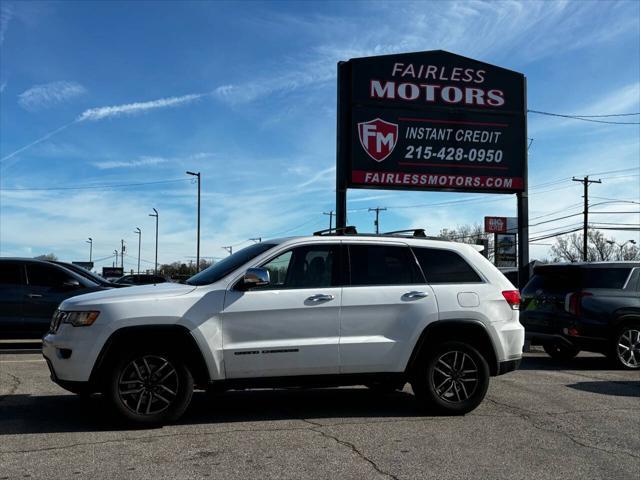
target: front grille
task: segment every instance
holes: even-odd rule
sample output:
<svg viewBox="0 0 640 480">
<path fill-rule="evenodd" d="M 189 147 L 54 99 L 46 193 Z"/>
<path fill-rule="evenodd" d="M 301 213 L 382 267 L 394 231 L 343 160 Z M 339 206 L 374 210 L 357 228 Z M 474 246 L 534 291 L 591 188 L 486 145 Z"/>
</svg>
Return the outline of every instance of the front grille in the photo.
<svg viewBox="0 0 640 480">
<path fill-rule="evenodd" d="M 65 315 L 67 314 L 59 310 L 56 310 L 53 316 L 51 324 L 50 323 L 49 333 L 55 334 L 58 330 L 60 325 L 64 319 Z"/>
</svg>

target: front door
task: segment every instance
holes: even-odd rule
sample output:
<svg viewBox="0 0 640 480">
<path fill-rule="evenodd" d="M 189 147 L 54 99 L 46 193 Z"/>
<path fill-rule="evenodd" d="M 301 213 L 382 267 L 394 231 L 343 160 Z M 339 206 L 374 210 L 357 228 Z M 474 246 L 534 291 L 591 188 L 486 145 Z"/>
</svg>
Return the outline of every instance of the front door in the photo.
<svg viewBox="0 0 640 480">
<path fill-rule="evenodd" d="M 339 284 L 339 245 L 324 243 L 296 247 L 280 252 L 261 265 L 270 272 L 270 285 L 242 291 L 231 288 L 226 294 L 224 311 L 222 315 L 224 355 L 227 378 L 266 377 L 339 373 L 339 315 L 341 300 L 341 288 Z"/>
<path fill-rule="evenodd" d="M 23 307 L 25 291 L 24 268 L 23 263 L 8 261 L 0 261 L 0 339 L 15 338 L 22 338 L 24 331 L 23 318 Z"/>
<path fill-rule="evenodd" d="M 54 312 L 63 300 L 79 293 L 82 287 L 67 284 L 75 278 L 53 265 L 37 263 L 28 263 L 26 267 L 27 283 L 23 315 L 25 328 L 30 336 L 41 336 L 45 334 L 50 324 Z"/>
</svg>

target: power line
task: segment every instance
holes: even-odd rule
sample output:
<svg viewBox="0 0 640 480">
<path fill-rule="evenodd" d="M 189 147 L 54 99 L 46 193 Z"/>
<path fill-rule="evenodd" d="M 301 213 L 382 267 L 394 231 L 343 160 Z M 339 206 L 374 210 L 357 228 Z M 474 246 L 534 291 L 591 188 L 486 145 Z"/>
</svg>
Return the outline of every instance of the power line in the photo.
<svg viewBox="0 0 640 480">
<path fill-rule="evenodd" d="M 532 113 L 549 116 L 566 118 L 585 121 L 590 122 L 607 124 L 630 125 L 640 125 L 640 122 L 623 122 L 604 120 L 597 120 L 592 117 L 604 117 L 609 116 L 613 117 L 635 115 L 639 114 L 620 114 L 589 116 L 584 116 L 570 115 L 560 114 L 535 110 L 528 110 L 527 109 L 528 113 Z"/>
</svg>

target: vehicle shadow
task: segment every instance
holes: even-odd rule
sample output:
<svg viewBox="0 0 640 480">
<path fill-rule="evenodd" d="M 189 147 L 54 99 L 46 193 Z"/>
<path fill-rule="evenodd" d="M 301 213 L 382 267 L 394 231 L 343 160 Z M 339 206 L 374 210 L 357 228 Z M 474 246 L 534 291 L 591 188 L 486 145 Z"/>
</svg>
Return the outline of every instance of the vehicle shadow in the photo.
<svg viewBox="0 0 640 480">
<path fill-rule="evenodd" d="M 584 392 L 595 393 L 612 396 L 636 397 L 640 398 L 640 381 L 596 381 L 592 382 L 580 382 L 566 386 L 567 387 Z"/>
<path fill-rule="evenodd" d="M 430 414 L 419 408 L 407 385 L 405 391 L 386 394 L 375 393 L 365 388 L 350 388 L 260 390 L 232 391 L 214 395 L 197 391 L 188 410 L 178 423 L 184 425 L 194 424 L 252 422 L 281 420 L 337 418 L 384 418 L 424 416 Z M 0 435 L 16 434 L 131 430 L 130 426 L 123 424 L 109 412 L 108 407 L 100 396 L 85 398 L 67 394 L 43 396 L 15 395 L 4 397 L 0 402 Z"/>
<path fill-rule="evenodd" d="M 613 370 L 611 363 L 605 356 L 598 356 L 594 354 L 593 356 L 578 356 L 573 359 L 566 361 L 557 360 L 550 357 L 545 354 L 525 354 L 522 362 L 518 369 L 523 370 L 589 370 L 593 371 L 604 370 Z"/>
</svg>

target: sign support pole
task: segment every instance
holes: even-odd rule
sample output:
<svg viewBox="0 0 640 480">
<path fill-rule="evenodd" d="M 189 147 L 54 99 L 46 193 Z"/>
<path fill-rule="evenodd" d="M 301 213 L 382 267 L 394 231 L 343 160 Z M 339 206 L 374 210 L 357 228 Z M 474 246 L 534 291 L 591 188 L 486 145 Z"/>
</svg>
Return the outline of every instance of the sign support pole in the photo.
<svg viewBox="0 0 640 480">
<path fill-rule="evenodd" d="M 350 142 L 349 134 L 350 120 L 350 91 L 351 87 L 350 66 L 347 62 L 338 62 L 337 83 L 337 149 L 336 154 L 337 158 L 336 169 L 336 229 L 346 227 L 347 219 L 347 182 Z"/>
<path fill-rule="evenodd" d="M 529 221 L 528 202 L 528 193 L 526 190 L 523 192 L 517 193 L 517 206 L 518 228 L 518 259 L 519 287 L 522 288 L 528 280 L 529 276 L 528 268 L 529 260 L 529 234 L 528 225 Z"/>
</svg>

